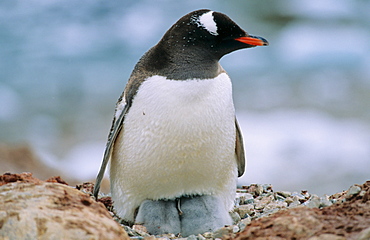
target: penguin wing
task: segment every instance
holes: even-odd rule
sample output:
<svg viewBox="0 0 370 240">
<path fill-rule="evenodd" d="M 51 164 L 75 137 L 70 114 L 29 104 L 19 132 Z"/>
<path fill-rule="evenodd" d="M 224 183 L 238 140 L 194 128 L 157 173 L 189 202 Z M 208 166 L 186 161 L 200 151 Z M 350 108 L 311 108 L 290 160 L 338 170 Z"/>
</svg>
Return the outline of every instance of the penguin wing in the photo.
<svg viewBox="0 0 370 240">
<path fill-rule="evenodd" d="M 124 120 L 124 118 L 131 104 L 127 104 L 124 96 L 121 96 L 116 105 L 115 116 L 113 120 L 112 125 L 110 132 L 108 136 L 108 140 L 106 145 L 101 166 L 95 182 L 93 193 L 94 197 L 97 199 L 98 194 L 100 189 L 101 182 L 103 178 L 106 168 L 107 165 L 111 157 L 111 155 L 113 148 L 114 143 L 118 135 L 122 128 Z"/>
<path fill-rule="evenodd" d="M 236 133 L 236 138 L 235 151 L 238 169 L 238 177 L 240 177 L 244 174 L 245 170 L 245 157 L 243 139 L 242 134 L 237 120 L 235 117 Z"/>
</svg>

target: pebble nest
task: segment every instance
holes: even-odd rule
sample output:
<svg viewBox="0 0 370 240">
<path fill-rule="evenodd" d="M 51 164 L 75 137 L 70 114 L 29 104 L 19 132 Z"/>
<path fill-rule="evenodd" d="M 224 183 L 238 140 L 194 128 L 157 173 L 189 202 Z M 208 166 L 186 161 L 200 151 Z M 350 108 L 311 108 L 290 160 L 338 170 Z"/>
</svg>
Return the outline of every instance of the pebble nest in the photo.
<svg viewBox="0 0 370 240">
<path fill-rule="evenodd" d="M 144 226 L 140 225 L 129 226 L 115 214 L 110 197 L 106 195 L 99 195 L 99 201 L 105 204 L 112 216 L 125 230 L 132 239 L 180 239 L 197 240 L 231 238 L 237 237 L 249 225 L 259 219 L 265 218 L 284 209 L 302 208 L 321 209 L 334 205 L 339 205 L 349 200 L 349 199 L 366 197 L 367 191 L 364 187 L 366 185 L 353 185 L 346 191 L 329 196 L 328 195 L 320 196 L 312 194 L 305 190 L 300 192 L 278 191 L 274 192 L 272 184 L 252 184 L 248 186 L 243 186 L 236 191 L 235 206 L 231 213 L 234 223 L 230 226 L 226 226 L 215 231 L 197 235 L 192 235 L 186 238 L 173 234 L 168 234 L 156 236 L 148 234 Z M 81 185 L 78 188 L 84 192 L 91 193 L 93 185 L 88 183 L 86 186 Z M 370 185 L 370 181 L 366 182 Z"/>
</svg>

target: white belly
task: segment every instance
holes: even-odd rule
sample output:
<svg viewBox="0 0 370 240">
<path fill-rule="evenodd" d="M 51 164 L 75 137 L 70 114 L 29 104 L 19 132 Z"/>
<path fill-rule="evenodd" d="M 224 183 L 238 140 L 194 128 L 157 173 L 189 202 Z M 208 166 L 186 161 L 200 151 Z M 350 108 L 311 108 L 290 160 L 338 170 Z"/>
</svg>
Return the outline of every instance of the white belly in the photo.
<svg viewBox="0 0 370 240">
<path fill-rule="evenodd" d="M 126 115 L 123 128 L 115 143 L 111 163 L 111 183 L 112 195 L 118 214 L 127 220 L 132 221 L 135 208 L 145 199 L 172 199 L 183 195 L 204 194 L 222 195 L 228 209 L 232 204 L 237 175 L 237 169 L 235 157 L 235 116 L 230 79 L 226 73 L 222 73 L 216 79 L 208 80 L 195 80 L 183 81 L 169 80 L 161 76 L 154 76 L 147 79 L 140 87 L 131 107 Z"/>
</svg>

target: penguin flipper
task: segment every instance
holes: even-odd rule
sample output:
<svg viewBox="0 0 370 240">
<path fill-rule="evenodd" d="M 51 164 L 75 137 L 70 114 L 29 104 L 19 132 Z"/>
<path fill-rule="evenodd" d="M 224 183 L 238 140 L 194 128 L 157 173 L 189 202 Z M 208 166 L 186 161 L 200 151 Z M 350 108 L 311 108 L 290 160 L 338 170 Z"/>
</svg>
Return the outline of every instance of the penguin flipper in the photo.
<svg viewBox="0 0 370 240">
<path fill-rule="evenodd" d="M 115 116 L 113 120 L 112 125 L 110 132 L 108 136 L 108 140 L 106 145 L 104 154 L 100 169 L 95 182 L 93 193 L 93 194 L 96 200 L 97 199 L 102 179 L 103 179 L 106 168 L 107 165 L 111 157 L 112 152 L 114 143 L 118 135 L 122 128 L 124 120 L 124 118 L 129 108 L 129 104 L 126 104 L 124 96 L 121 96 L 117 103 L 116 108 Z M 119 115 L 117 119 L 117 117 L 118 113 Z"/>
<path fill-rule="evenodd" d="M 245 156 L 243 140 L 242 134 L 237 120 L 235 117 L 236 133 L 236 137 L 235 152 L 238 169 L 238 177 L 240 177 L 244 174 L 245 170 Z"/>
</svg>

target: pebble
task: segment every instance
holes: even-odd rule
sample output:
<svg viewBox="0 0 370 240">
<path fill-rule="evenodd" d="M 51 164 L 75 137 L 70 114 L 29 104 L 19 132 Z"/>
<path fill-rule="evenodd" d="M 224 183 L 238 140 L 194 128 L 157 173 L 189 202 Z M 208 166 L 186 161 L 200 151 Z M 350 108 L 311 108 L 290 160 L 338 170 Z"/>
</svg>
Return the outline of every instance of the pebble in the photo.
<svg viewBox="0 0 370 240">
<path fill-rule="evenodd" d="M 205 240 L 206 238 L 200 234 L 198 234 L 197 239 L 200 240 Z"/>
<path fill-rule="evenodd" d="M 255 209 L 260 210 L 262 209 L 272 201 L 274 200 L 274 199 L 273 195 L 263 196 L 259 201 L 258 200 L 254 206 Z"/>
<path fill-rule="evenodd" d="M 238 226 L 241 232 L 242 231 L 246 228 L 246 226 L 250 224 L 252 220 L 250 219 L 252 218 L 248 217 L 243 219 L 238 223 Z"/>
<path fill-rule="evenodd" d="M 239 213 L 234 211 L 235 212 L 230 212 L 230 215 L 233 221 L 233 224 L 236 224 L 241 221 L 241 217 L 240 217 Z"/>
<path fill-rule="evenodd" d="M 315 195 L 312 195 L 310 199 L 304 203 L 304 205 L 310 208 L 319 208 L 320 206 L 320 197 L 318 197 L 318 196 L 314 194 Z"/>
<path fill-rule="evenodd" d="M 320 208 L 331 206 L 333 204 L 332 201 L 331 202 L 328 195 L 324 195 L 324 196 L 320 198 Z"/>
<path fill-rule="evenodd" d="M 193 235 L 191 235 L 187 237 L 187 240 L 197 240 L 198 239 L 197 236 Z"/>
<path fill-rule="evenodd" d="M 369 240 L 370 238 L 370 227 L 366 229 L 365 229 L 359 233 L 358 237 L 357 235 L 357 240 Z"/>
<path fill-rule="evenodd" d="M 253 216 L 255 212 L 255 208 L 254 205 L 250 204 L 246 204 L 248 205 L 243 205 L 235 209 L 235 210 L 239 215 L 241 218 L 242 219 L 248 216 L 249 214 L 249 216 Z"/>
<path fill-rule="evenodd" d="M 228 227 L 223 227 L 219 229 L 214 232 L 213 233 L 213 237 L 216 238 L 222 238 L 227 235 L 230 235 L 230 233 L 234 233 L 233 230 L 233 226 L 226 226 Z"/>
<path fill-rule="evenodd" d="M 351 197 L 360 193 L 362 189 L 360 189 L 362 188 L 356 185 L 354 185 L 352 186 L 348 189 L 348 191 L 346 195 L 347 197 Z"/>
<path fill-rule="evenodd" d="M 291 192 L 285 191 L 278 191 L 277 194 L 285 198 L 290 197 L 292 195 Z"/>
</svg>

